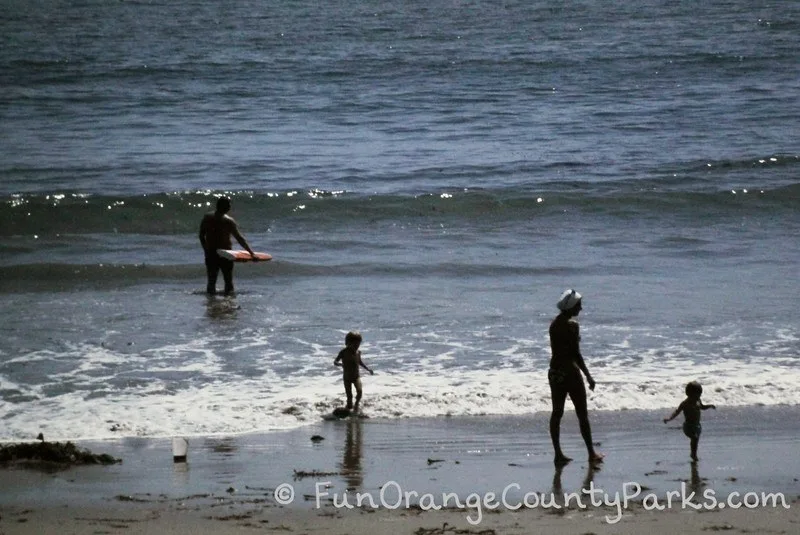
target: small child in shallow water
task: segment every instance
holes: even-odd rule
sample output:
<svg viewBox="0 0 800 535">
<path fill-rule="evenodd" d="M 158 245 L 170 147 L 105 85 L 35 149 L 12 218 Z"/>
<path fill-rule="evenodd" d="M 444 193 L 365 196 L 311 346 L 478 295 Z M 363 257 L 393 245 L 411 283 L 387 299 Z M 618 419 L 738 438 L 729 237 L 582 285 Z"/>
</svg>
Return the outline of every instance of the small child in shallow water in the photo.
<svg viewBox="0 0 800 535">
<path fill-rule="evenodd" d="M 693 461 L 698 461 L 697 450 L 702 429 L 700 421 L 701 417 L 701 410 L 716 409 L 716 406 L 712 404 L 706 405 L 702 403 L 700 399 L 703 391 L 701 383 L 692 380 L 685 388 L 686 398 L 672 414 L 671 416 L 662 420 L 666 423 L 677 417 L 683 411 L 685 419 L 683 426 L 683 432 L 690 439 L 691 457 Z"/>
<path fill-rule="evenodd" d="M 350 410 L 359 411 L 359 406 L 362 396 L 362 385 L 360 377 L 360 368 L 363 367 L 371 374 L 375 373 L 361 360 L 361 352 L 359 348 L 362 341 L 362 334 L 352 331 L 347 333 L 345 340 L 346 347 L 341 350 L 334 361 L 334 365 L 343 367 L 343 380 L 347 401 L 346 409 Z M 354 386 L 356 390 L 355 404 L 353 404 L 353 398 L 352 389 Z"/>
</svg>

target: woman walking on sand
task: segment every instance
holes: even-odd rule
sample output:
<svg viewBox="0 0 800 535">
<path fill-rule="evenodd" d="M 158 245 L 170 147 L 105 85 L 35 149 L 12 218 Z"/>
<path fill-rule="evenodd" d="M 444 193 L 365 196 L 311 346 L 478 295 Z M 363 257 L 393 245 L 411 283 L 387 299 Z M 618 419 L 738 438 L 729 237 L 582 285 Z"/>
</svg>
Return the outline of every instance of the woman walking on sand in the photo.
<svg viewBox="0 0 800 535">
<path fill-rule="evenodd" d="M 573 289 L 564 292 L 557 304 L 560 313 L 551 323 L 549 330 L 552 355 L 548 375 L 552 401 L 552 412 L 550 420 L 550 432 L 555 452 L 554 464 L 561 466 L 572 460 L 563 453 L 560 444 L 560 426 L 567 395 L 572 400 L 579 422 L 581 434 L 586 445 L 590 464 L 602 462 L 603 455 L 594 450 L 588 416 L 586 391 L 581 373 L 586 376 L 590 390 L 594 390 L 595 382 L 585 364 L 579 348 L 579 326 L 575 318 L 582 309 L 582 296 Z"/>
</svg>

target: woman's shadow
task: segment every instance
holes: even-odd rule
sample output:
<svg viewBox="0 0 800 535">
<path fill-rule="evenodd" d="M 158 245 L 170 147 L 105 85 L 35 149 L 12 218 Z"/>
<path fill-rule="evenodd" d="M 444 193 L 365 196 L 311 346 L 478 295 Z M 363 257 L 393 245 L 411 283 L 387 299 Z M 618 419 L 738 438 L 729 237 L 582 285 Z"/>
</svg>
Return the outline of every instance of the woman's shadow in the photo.
<svg viewBox="0 0 800 535">
<path fill-rule="evenodd" d="M 560 465 L 556 464 L 551 490 L 553 502 L 563 507 L 565 504 L 565 494 L 562 483 L 562 474 L 563 470 L 566 465 Z M 569 493 L 581 496 L 587 495 L 582 491 L 591 492 L 595 475 L 601 469 L 601 465 L 594 463 L 588 463 L 586 472 L 582 483 L 580 492 L 575 492 Z M 571 499 L 569 504 L 576 505 L 575 499 Z"/>
</svg>

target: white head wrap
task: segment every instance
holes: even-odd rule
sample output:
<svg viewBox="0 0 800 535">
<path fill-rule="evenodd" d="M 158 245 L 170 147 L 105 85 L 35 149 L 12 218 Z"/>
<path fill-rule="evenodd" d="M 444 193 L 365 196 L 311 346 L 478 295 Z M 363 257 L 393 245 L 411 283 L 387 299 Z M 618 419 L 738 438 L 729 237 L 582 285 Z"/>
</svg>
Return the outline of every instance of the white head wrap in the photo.
<svg viewBox="0 0 800 535">
<path fill-rule="evenodd" d="M 559 300 L 557 304 L 558 309 L 562 311 L 566 311 L 571 309 L 579 303 L 582 297 L 581 295 L 573 289 L 569 289 L 564 291 Z"/>
</svg>

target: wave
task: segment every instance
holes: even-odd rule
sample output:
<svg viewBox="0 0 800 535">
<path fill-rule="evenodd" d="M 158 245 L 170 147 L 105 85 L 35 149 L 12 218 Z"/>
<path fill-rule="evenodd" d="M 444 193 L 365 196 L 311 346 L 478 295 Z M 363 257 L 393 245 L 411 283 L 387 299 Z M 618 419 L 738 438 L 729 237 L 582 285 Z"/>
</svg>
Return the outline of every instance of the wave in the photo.
<svg viewBox="0 0 800 535">
<path fill-rule="evenodd" d="M 579 214 L 617 218 L 654 217 L 681 214 L 703 218 L 710 214 L 739 215 L 746 212 L 793 216 L 800 196 L 800 183 L 790 183 L 768 187 L 753 181 L 751 185 L 720 188 L 713 174 L 689 180 L 685 178 L 615 181 L 597 184 L 575 181 L 553 181 L 502 188 L 431 188 L 428 192 L 375 194 L 341 190 L 301 189 L 218 191 L 196 191 L 114 196 L 76 193 L 14 194 L 1 199 L 5 208 L 0 214 L 0 236 L 15 237 L 107 234 L 182 235 L 196 232 L 202 214 L 212 210 L 216 195 L 232 196 L 235 217 L 248 228 L 261 228 L 275 224 L 291 225 L 308 223 L 320 228 L 326 225 L 370 225 L 382 221 L 436 220 L 447 218 L 475 222 L 488 217 L 492 221 L 526 221 L 533 217 L 559 217 L 566 211 Z M 724 162 L 715 165 L 749 169 L 753 163 Z M 780 160 L 757 165 L 791 165 Z"/>
</svg>

